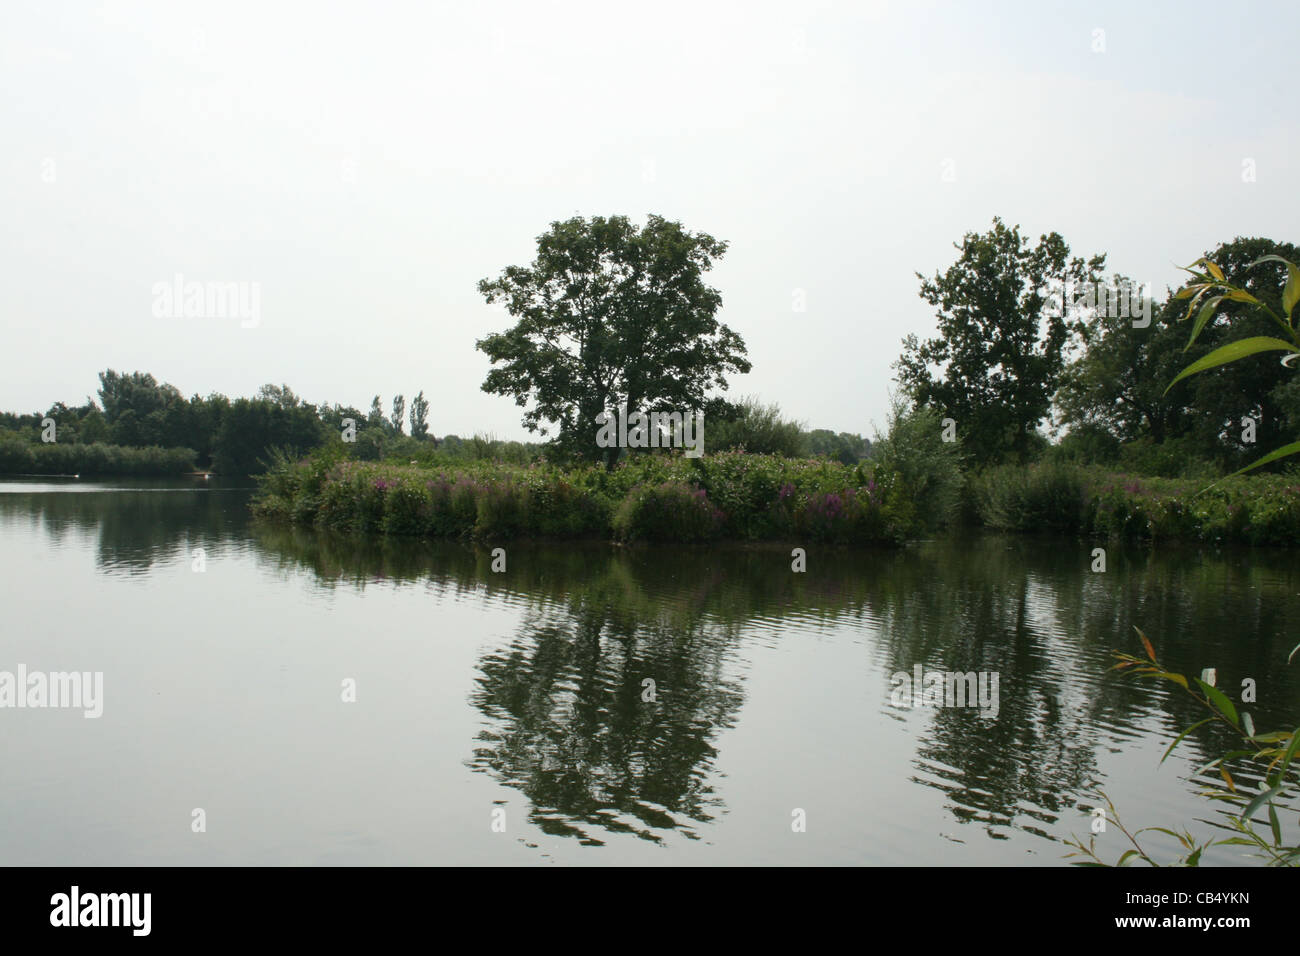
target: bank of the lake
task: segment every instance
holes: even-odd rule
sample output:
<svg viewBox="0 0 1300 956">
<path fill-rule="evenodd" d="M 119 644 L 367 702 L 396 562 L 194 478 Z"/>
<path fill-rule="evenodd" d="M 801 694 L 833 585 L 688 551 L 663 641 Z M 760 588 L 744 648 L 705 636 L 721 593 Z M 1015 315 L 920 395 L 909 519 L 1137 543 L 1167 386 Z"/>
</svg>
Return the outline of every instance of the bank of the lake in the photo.
<svg viewBox="0 0 1300 956">
<path fill-rule="evenodd" d="M 0 439 L 0 476 L 20 477 L 67 477 L 74 476 L 123 478 L 178 477 L 195 470 L 196 454 L 192 449 L 173 447 L 136 447 L 107 444 L 99 442 L 87 443 L 31 442 L 13 439 Z"/>
<path fill-rule="evenodd" d="M 263 477 L 255 508 L 259 514 L 340 531 L 447 537 L 611 537 L 623 540 L 707 541 L 721 539 L 761 540 L 793 537 L 840 543 L 898 544 L 916 523 L 915 505 L 896 474 L 882 473 L 868 462 L 853 466 L 822 459 L 801 460 L 727 452 L 700 458 L 640 455 L 610 471 L 596 465 L 566 468 L 540 462 L 526 467 L 484 461 L 447 469 L 338 460 L 323 456 L 279 464 Z"/>
<path fill-rule="evenodd" d="M 597 465 L 564 468 L 544 462 L 522 465 L 485 461 L 437 465 L 362 462 L 321 453 L 296 461 L 281 461 L 263 479 L 254 507 L 259 515 L 345 532 L 469 538 L 571 537 L 692 542 L 718 540 L 797 540 L 867 545 L 895 544 L 932 534 L 945 526 L 981 526 L 998 531 L 1052 533 L 1089 538 L 1287 546 L 1300 545 L 1300 479 L 1285 475 L 1241 476 L 1219 480 L 1150 478 L 1053 463 L 1001 467 L 962 478 L 962 503 L 948 515 L 935 515 L 931 499 L 932 475 L 902 474 L 868 461 L 852 466 L 824 459 L 795 459 L 730 452 L 692 459 L 666 455 L 636 456 L 609 471 Z"/>
</svg>

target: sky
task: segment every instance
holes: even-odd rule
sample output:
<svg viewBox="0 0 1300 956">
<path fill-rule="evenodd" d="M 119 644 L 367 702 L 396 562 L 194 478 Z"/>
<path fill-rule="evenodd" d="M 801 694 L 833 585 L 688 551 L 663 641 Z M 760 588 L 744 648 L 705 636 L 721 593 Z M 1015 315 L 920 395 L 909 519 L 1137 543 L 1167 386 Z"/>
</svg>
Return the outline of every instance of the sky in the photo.
<svg viewBox="0 0 1300 956">
<path fill-rule="evenodd" d="M 753 372 L 732 378 L 731 397 L 754 395 L 810 426 L 870 435 L 884 424 L 902 337 L 934 334 L 934 310 L 919 298 L 917 275 L 947 268 L 964 233 L 987 231 L 996 215 L 1030 235 L 1059 231 L 1077 255 L 1107 252 L 1108 267 L 1161 289 L 1180 285 L 1178 266 L 1239 235 L 1300 242 L 1300 115 L 1293 84 L 1300 6 L 1293 3 L 711 3 L 260 3 L 7 3 L 0 38 L 0 409 L 31 412 L 94 395 L 99 370 L 146 371 L 190 394 L 252 395 L 262 383 L 286 383 L 307 400 L 369 407 L 372 395 L 426 393 L 432 433 L 528 438 L 513 400 L 480 391 L 490 365 L 474 341 L 512 323 L 476 292 L 478 280 L 530 261 L 549 223 L 576 215 L 661 215 L 730 243 L 709 277 L 724 299 L 719 318 L 745 339 Z M 169 315 L 158 296 L 179 274 L 184 282 L 239 283 L 257 318 Z"/>
</svg>

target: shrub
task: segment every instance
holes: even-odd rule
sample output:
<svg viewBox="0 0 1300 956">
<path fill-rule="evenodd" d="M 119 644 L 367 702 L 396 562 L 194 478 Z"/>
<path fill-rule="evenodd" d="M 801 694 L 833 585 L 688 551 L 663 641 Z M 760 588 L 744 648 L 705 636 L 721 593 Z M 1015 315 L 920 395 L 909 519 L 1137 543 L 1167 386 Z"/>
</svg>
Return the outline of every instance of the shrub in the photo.
<svg viewBox="0 0 1300 956">
<path fill-rule="evenodd" d="M 32 445 L 25 441 L 16 439 L 7 439 L 0 442 L 0 472 L 8 474 L 29 474 L 35 472 L 35 456 L 32 450 Z"/>
<path fill-rule="evenodd" d="M 1086 486 L 1084 474 L 1078 467 L 1050 462 L 1027 466 L 1003 466 L 989 470 L 980 477 L 977 497 L 981 518 L 986 525 L 1002 530 L 1039 532 L 1048 531 L 1077 533 L 1085 528 Z"/>
<path fill-rule="evenodd" d="M 778 404 L 764 405 L 751 396 L 735 404 L 721 403 L 718 410 L 707 416 L 708 428 L 705 439 L 705 448 L 714 451 L 743 450 L 754 455 L 771 455 L 794 458 L 802 457 L 809 452 L 808 437 L 800 423 L 783 419 Z"/>
<path fill-rule="evenodd" d="M 927 406 L 910 407 L 896 398 L 891 404 L 888 434 L 872 444 L 872 457 L 882 470 L 896 472 L 914 505 L 918 530 L 931 531 L 955 523 L 959 516 L 965 482 L 964 461 L 960 441 L 942 441 L 943 417 L 934 409 Z"/>
<path fill-rule="evenodd" d="M 724 522 L 723 513 L 709 501 L 704 488 L 695 488 L 683 482 L 665 482 L 654 486 L 640 486 L 632 490 L 614 515 L 612 524 L 615 535 L 626 540 L 663 540 L 687 542 L 707 541 L 719 536 Z"/>
<path fill-rule="evenodd" d="M 528 487 L 508 479 L 488 482 L 480 488 L 476 497 L 476 511 L 475 534 L 481 536 L 502 537 L 528 533 L 531 529 L 529 525 Z"/>
<path fill-rule="evenodd" d="M 425 535 L 430 533 L 433 527 L 433 502 L 429 487 L 417 481 L 407 480 L 398 482 L 387 489 L 383 522 L 383 530 L 389 533 L 409 535 Z"/>
<path fill-rule="evenodd" d="M 880 498 L 873 481 L 868 487 L 859 489 L 849 488 L 841 492 L 821 492 L 810 495 L 802 502 L 796 517 L 796 526 L 810 540 L 845 544 L 878 541 L 888 535 Z"/>
</svg>

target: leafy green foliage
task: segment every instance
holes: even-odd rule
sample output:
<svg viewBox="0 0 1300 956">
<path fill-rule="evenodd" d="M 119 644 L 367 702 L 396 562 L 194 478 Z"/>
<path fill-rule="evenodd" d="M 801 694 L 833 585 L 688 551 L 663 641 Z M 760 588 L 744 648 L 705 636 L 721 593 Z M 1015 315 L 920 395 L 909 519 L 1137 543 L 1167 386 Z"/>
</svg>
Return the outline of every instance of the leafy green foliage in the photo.
<svg viewBox="0 0 1300 956">
<path fill-rule="evenodd" d="M 740 450 L 755 454 L 798 458 L 809 454 L 809 442 L 801 423 L 784 419 L 777 404 L 763 404 L 755 397 L 747 397 L 736 403 L 717 401 L 706 414 L 705 449 L 709 452 Z"/>
<path fill-rule="evenodd" d="M 797 460 L 730 452 L 695 460 L 664 456 L 639 456 L 611 470 L 595 464 L 566 469 L 539 462 L 525 467 L 486 460 L 468 461 L 454 467 L 429 467 L 340 460 L 334 446 L 300 461 L 282 454 L 262 480 L 256 509 L 260 514 L 352 532 L 379 531 L 401 534 L 485 536 L 543 535 L 564 536 L 596 534 L 634 539 L 703 540 L 717 536 L 746 539 L 788 538 L 866 544 L 899 542 L 914 525 L 916 510 L 897 474 L 861 464 L 852 468 L 825 459 Z"/>
<path fill-rule="evenodd" d="M 98 443 L 52 444 L 33 443 L 12 439 L 2 439 L 0 443 L 0 474 L 19 475 L 62 475 L 156 477 L 174 477 L 194 470 L 196 454 L 192 449 L 151 447 L 135 448 Z"/>
<path fill-rule="evenodd" d="M 1203 480 L 1150 478 L 1048 461 L 1026 467 L 1009 465 L 985 471 L 971 480 L 979 522 L 991 528 L 1010 531 L 1076 533 L 1123 539 L 1168 540 L 1300 546 L 1300 480 L 1286 475 L 1225 479 L 1206 491 Z"/>
<path fill-rule="evenodd" d="M 1009 228 L 997 217 L 986 234 L 967 233 L 960 245 L 957 262 L 930 280 L 921 275 L 921 297 L 937 309 L 939 337 L 920 342 L 914 334 L 904 339 L 904 352 L 896 364 L 899 382 L 916 404 L 933 406 L 957 421 L 966 439 L 967 452 L 979 463 L 996 463 L 1010 456 L 1022 461 L 1029 457 L 1037 425 L 1046 417 L 1064 362 L 1064 350 L 1071 333 L 1063 308 L 1051 314 L 1047 292 L 1050 282 L 1082 284 L 1095 281 L 1104 263 L 1104 254 L 1085 260 L 1075 257 L 1059 234 L 1044 235 L 1032 248 L 1017 226 Z"/>
<path fill-rule="evenodd" d="M 683 542 L 702 542 L 716 538 L 722 529 L 724 518 L 722 512 L 709 501 L 705 490 L 679 481 L 669 481 L 656 485 L 635 487 L 613 515 L 612 530 L 616 536 L 628 540 L 657 540 Z"/>
<path fill-rule="evenodd" d="M 1289 339 L 1268 311 L 1280 312 L 1290 274 L 1285 257 L 1300 258 L 1296 246 L 1253 237 L 1221 244 L 1202 258 L 1225 278 L 1222 283 L 1207 269 L 1192 274 L 1199 281 L 1154 307 L 1150 327 L 1134 327 L 1131 318 L 1093 315 L 1081 327 L 1085 351 L 1065 369 L 1055 400 L 1059 420 L 1073 432 L 1081 428 L 1107 434 L 1126 447 L 1139 442 L 1144 448 L 1119 459 L 1123 468 L 1170 477 L 1236 470 L 1259 456 L 1259 449 L 1274 447 L 1300 432 L 1300 380 L 1278 361 L 1231 361 L 1236 339 Z M 1245 416 L 1254 420 L 1251 431 L 1242 428 Z M 1100 462 L 1114 459 L 1090 458 L 1085 461 Z"/>
<path fill-rule="evenodd" d="M 1116 669 L 1132 677 L 1161 680 L 1177 687 L 1209 715 L 1180 733 L 1166 750 L 1160 762 L 1168 758 L 1183 740 L 1208 725 L 1218 725 L 1240 741 L 1239 747 L 1201 766 L 1194 776 L 1211 776 L 1203 795 L 1237 810 L 1227 816 L 1233 835 L 1225 838 L 1199 840 L 1186 829 L 1180 832 L 1161 827 L 1148 827 L 1132 832 L 1124 827 L 1112 802 L 1104 795 L 1113 821 L 1133 846 L 1119 857 L 1116 865 L 1124 866 L 1136 859 L 1153 866 L 1161 865 L 1138 838 L 1146 832 L 1157 832 L 1176 839 L 1182 851 L 1173 862 L 1185 866 L 1197 866 L 1204 852 L 1212 846 L 1244 846 L 1253 849 L 1257 858 L 1271 866 L 1300 866 L 1300 845 L 1285 842 L 1277 807 L 1286 807 L 1282 800 L 1300 790 L 1300 780 L 1291 765 L 1300 746 L 1300 729 L 1256 733 L 1250 713 L 1239 713 L 1230 698 L 1208 681 L 1172 672 L 1161 665 L 1151 641 L 1138 629 L 1145 657 L 1115 651 Z M 1077 838 L 1065 842 L 1074 849 L 1067 857 L 1081 856 L 1078 865 L 1106 865 L 1097 852 L 1095 836 L 1086 845 Z M 1238 787 L 1228 765 L 1246 765 L 1262 780 L 1253 792 Z M 1268 814 L 1265 825 L 1255 818 L 1262 809 Z"/>
<path fill-rule="evenodd" d="M 980 517 L 985 525 L 1000 530 L 1042 533 L 1046 532 L 1077 533 L 1084 530 L 1089 514 L 1089 489 L 1084 472 L 1072 466 L 1049 463 L 1029 467 L 1008 465 L 987 471 L 975 479 L 974 490 Z"/>
<path fill-rule="evenodd" d="M 525 427 L 544 434 L 558 425 L 557 441 L 568 455 L 590 461 L 602 454 L 611 468 L 619 450 L 596 447 L 597 416 L 622 404 L 635 411 L 702 409 L 710 389 L 726 389 L 726 374 L 750 371 L 741 337 L 715 319 L 722 297 L 704 282 L 704 275 L 727 246 L 705 233 L 689 233 L 680 224 L 652 214 L 644 227 L 636 227 L 625 216 L 576 218 L 554 223 L 538 240 L 537 258 L 528 266 L 508 266 L 497 279 L 484 279 L 477 286 L 489 304 L 501 302 L 517 324 L 476 342 L 494 366 L 483 383 L 483 391 L 512 397 L 520 407 L 531 405 L 522 418 Z"/>
<path fill-rule="evenodd" d="M 826 456 L 847 465 L 854 465 L 871 455 L 871 442 L 857 434 L 845 432 L 836 433 L 828 429 L 814 429 L 806 433 L 807 452 L 815 456 Z"/>
<path fill-rule="evenodd" d="M 429 435 L 428 424 L 429 403 L 422 390 L 412 399 L 410 407 L 410 436 L 421 441 Z"/>
<path fill-rule="evenodd" d="M 1217 311 L 1248 310 L 1245 319 L 1226 315 L 1224 325 L 1232 324 L 1233 331 L 1251 333 L 1220 345 L 1188 365 L 1171 381 L 1166 392 L 1185 379 L 1268 352 L 1288 353 L 1280 367 L 1300 356 L 1300 332 L 1297 328 L 1295 311 L 1300 291 L 1300 270 L 1294 262 L 1274 252 L 1270 252 L 1241 267 L 1229 262 L 1228 271 L 1210 257 L 1203 257 L 1186 270 L 1195 280 L 1179 291 L 1173 298 L 1188 301 L 1184 322 L 1196 314 L 1188 340 L 1188 350 L 1196 343 L 1206 329 L 1213 326 Z M 1300 451 L 1300 442 L 1288 449 L 1281 449 L 1240 470 L 1249 470 Z M 1251 363 L 1247 374 L 1268 383 L 1276 380 L 1280 373 L 1276 367 L 1261 373 L 1256 363 Z M 1274 401 L 1291 395 L 1280 385 L 1267 393 Z M 1247 413 L 1260 420 L 1269 409 L 1252 407 Z M 1297 259 L 1295 247 L 1287 247 L 1288 254 Z M 1294 427 L 1300 427 L 1300 422 L 1289 422 Z"/>
<path fill-rule="evenodd" d="M 931 531 L 953 523 L 960 507 L 965 480 L 963 447 L 959 437 L 952 442 L 942 441 L 942 417 L 938 411 L 926 406 L 909 407 L 903 399 L 893 398 L 891 406 L 887 435 L 877 437 L 873 447 L 873 460 L 885 471 L 896 473 L 915 505 L 920 529 Z"/>
<path fill-rule="evenodd" d="M 220 473 L 231 475 L 248 475 L 262 471 L 272 448 L 282 447 L 299 452 L 305 452 L 321 445 L 326 437 L 324 427 L 313 406 L 300 404 L 290 408 L 261 397 L 261 399 L 236 399 L 223 417 L 214 448 L 214 466 Z"/>
</svg>

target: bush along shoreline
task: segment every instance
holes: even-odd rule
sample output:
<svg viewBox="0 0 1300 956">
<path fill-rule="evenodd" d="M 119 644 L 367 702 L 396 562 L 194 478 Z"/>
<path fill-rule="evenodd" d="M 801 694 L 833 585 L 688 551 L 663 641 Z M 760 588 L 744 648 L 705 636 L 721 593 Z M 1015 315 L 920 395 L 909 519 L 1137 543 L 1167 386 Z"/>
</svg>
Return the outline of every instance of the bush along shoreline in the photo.
<svg viewBox="0 0 1300 956">
<path fill-rule="evenodd" d="M 1156 541 L 1167 540 L 1300 547 L 1300 475 L 1237 476 L 1220 480 L 1154 478 L 1115 473 L 1095 468 L 1042 463 L 1028 466 L 1001 466 L 971 478 L 967 485 L 968 505 L 982 525 L 1000 531 L 1058 533 L 1101 538 Z"/>
<path fill-rule="evenodd" d="M 1300 475 L 1244 476 L 1219 480 L 1150 478 L 1052 462 L 994 468 L 966 477 L 960 497 L 939 516 L 926 488 L 933 482 L 904 480 L 897 471 L 869 461 L 852 466 L 835 461 L 726 452 L 697 459 L 659 455 L 638 456 L 610 471 L 596 465 L 565 468 L 543 462 L 525 466 L 484 460 L 446 467 L 356 461 L 328 451 L 297 460 L 278 459 L 260 481 L 252 509 L 260 516 L 352 533 L 478 538 L 544 537 L 549 538 L 600 537 L 622 541 L 796 540 L 851 545 L 896 545 L 958 523 L 1013 533 L 1046 533 L 1087 538 L 1300 547 Z"/>
<path fill-rule="evenodd" d="M 253 506 L 256 515 L 345 532 L 480 538 L 600 536 L 620 541 L 808 540 L 841 544 L 898 545 L 914 533 L 916 509 L 896 476 L 865 463 L 853 466 L 826 459 L 794 459 L 730 452 L 694 459 L 675 456 L 638 456 L 610 471 L 596 465 L 566 468 L 540 462 L 527 467 L 480 461 L 456 469 L 361 462 L 322 453 L 296 461 L 280 460 L 261 478 Z"/>
<path fill-rule="evenodd" d="M 0 476 L 65 476 L 176 477 L 194 471 L 197 453 L 189 448 L 137 447 L 93 443 L 87 444 L 31 443 L 19 440 L 0 440 Z"/>
</svg>

